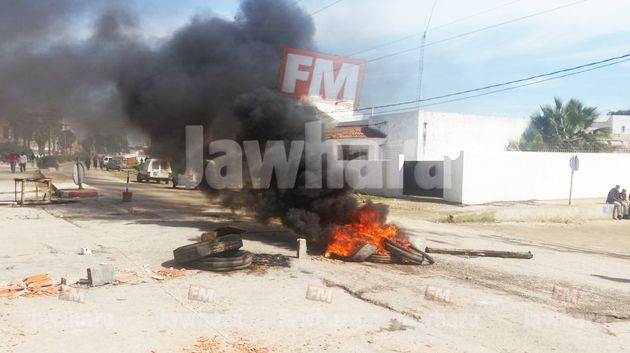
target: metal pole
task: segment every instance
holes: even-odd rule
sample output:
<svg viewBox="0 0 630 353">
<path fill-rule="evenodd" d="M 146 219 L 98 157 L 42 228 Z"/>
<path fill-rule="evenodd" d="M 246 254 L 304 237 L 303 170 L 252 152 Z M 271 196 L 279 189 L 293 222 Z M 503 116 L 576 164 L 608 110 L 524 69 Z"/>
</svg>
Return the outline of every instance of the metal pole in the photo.
<svg viewBox="0 0 630 353">
<path fill-rule="evenodd" d="M 20 205 L 24 205 L 25 191 L 25 181 L 26 180 L 22 179 L 21 184 L 21 194 Z"/>
<path fill-rule="evenodd" d="M 572 169 L 571 173 L 570 190 L 569 201 L 569 205 L 573 204 L 572 203 L 572 194 L 573 184 L 574 170 Z"/>
</svg>

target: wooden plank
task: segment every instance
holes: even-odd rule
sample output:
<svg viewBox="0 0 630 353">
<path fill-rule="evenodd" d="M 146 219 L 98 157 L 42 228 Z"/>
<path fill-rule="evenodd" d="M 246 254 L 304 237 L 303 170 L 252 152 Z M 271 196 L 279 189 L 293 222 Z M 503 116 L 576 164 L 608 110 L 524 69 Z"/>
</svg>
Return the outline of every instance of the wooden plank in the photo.
<svg viewBox="0 0 630 353">
<path fill-rule="evenodd" d="M 425 251 L 428 253 L 446 254 L 453 255 L 474 256 L 479 257 L 493 257 L 510 258 L 529 259 L 533 258 L 533 254 L 530 252 L 517 252 L 503 251 L 491 250 L 469 249 L 454 249 L 432 248 L 426 247 Z"/>
</svg>

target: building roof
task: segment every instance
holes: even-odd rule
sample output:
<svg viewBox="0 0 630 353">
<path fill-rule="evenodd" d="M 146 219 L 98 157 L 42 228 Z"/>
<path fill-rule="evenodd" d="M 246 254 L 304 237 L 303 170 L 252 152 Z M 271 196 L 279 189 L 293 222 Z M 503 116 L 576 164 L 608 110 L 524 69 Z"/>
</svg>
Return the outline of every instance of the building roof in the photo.
<svg viewBox="0 0 630 353">
<path fill-rule="evenodd" d="M 383 138 L 387 136 L 380 131 L 375 129 L 370 128 L 366 126 L 346 126 L 344 127 L 340 127 L 328 128 L 324 131 L 327 139 L 344 139 L 367 138 Z"/>
</svg>

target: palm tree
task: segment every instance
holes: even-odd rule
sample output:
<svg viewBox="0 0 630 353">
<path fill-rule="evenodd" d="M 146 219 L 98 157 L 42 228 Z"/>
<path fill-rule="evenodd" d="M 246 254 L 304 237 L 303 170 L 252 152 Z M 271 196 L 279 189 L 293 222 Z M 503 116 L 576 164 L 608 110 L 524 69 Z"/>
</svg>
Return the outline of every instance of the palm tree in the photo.
<svg viewBox="0 0 630 353">
<path fill-rule="evenodd" d="M 590 150 L 600 151 L 608 149 L 605 140 L 610 134 L 609 128 L 594 128 L 593 124 L 599 115 L 595 107 L 586 107 L 579 100 L 571 99 L 565 105 L 560 98 L 555 98 L 554 105 L 541 106 L 541 112 L 532 116 L 530 125 L 523 135 L 519 144 L 519 150 L 540 150 L 545 146 L 552 149 L 560 149 L 569 151 Z"/>
</svg>

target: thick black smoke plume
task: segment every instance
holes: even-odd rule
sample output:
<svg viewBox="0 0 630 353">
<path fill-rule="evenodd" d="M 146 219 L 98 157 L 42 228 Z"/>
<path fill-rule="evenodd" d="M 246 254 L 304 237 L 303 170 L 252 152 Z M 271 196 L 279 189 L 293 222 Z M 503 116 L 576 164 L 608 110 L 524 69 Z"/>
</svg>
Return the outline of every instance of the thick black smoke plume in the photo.
<svg viewBox="0 0 630 353">
<path fill-rule="evenodd" d="M 280 140 L 291 141 L 304 139 L 304 123 L 317 118 L 312 111 L 274 93 L 282 51 L 286 47 L 313 49 L 314 26 L 311 17 L 292 2 L 283 0 L 245 0 L 235 21 L 214 18 L 196 18 L 187 26 L 181 29 L 159 50 L 142 55 L 123 70 L 118 85 L 126 111 L 131 120 L 149 131 L 153 142 L 165 147 L 159 152 L 172 155 L 178 153 L 179 160 L 183 160 L 184 125 L 204 125 L 210 139 L 262 140 Z M 253 209 L 260 221 L 278 217 L 288 226 L 314 240 L 319 239 L 328 223 L 345 223 L 351 209 L 357 206 L 357 202 L 344 190 L 304 190 L 303 185 L 303 174 L 299 174 L 297 187 L 290 190 L 271 189 L 227 194 L 226 203 L 234 207 L 246 206 Z"/>
<path fill-rule="evenodd" d="M 175 163 L 184 161 L 184 133 L 186 125 L 204 125 L 207 140 L 224 139 L 268 141 L 273 140 L 304 140 L 304 123 L 317 118 L 313 108 L 276 95 L 273 90 L 276 84 L 281 56 L 284 48 L 316 49 L 313 39 L 315 28 L 311 17 L 291 0 L 244 0 L 236 17 L 232 20 L 209 16 L 197 16 L 171 36 L 158 43 L 149 41 L 141 36 L 139 18 L 127 7 L 99 1 L 90 2 L 90 11 L 98 12 L 91 34 L 81 39 L 65 40 L 62 33 L 71 32 L 70 19 L 89 10 L 81 2 L 65 0 L 40 1 L 34 0 L 0 1 L 0 115 L 37 123 L 51 119 L 68 118 L 88 133 L 110 129 L 118 130 L 128 122 L 146 132 L 151 138 L 152 154 L 171 158 Z M 345 190 L 304 190 L 303 185 L 304 175 L 300 172 L 297 186 L 289 191 L 276 189 L 226 194 L 226 206 L 251 208 L 261 221 L 279 217 L 288 226 L 314 240 L 319 239 L 329 224 L 347 222 L 351 209 L 357 207 L 357 201 Z M 51 33 L 62 34 L 52 39 Z"/>
</svg>

